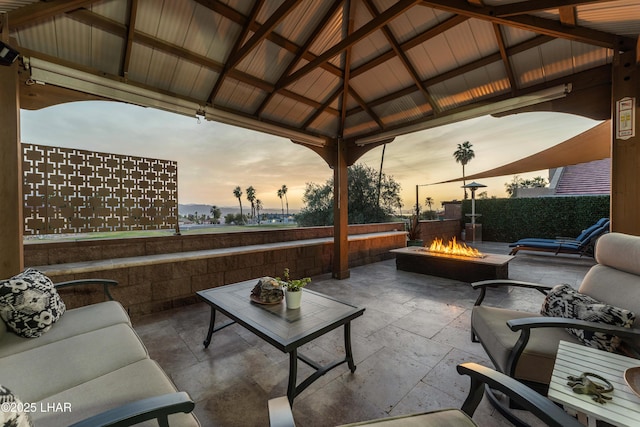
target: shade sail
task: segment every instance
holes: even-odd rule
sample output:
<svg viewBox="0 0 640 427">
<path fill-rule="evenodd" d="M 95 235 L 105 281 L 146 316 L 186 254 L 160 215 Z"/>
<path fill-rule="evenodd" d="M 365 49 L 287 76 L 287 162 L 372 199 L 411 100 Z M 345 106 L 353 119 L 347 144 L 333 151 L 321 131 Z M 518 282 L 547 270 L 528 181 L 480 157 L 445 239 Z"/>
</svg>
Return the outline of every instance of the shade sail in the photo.
<svg viewBox="0 0 640 427">
<path fill-rule="evenodd" d="M 607 120 L 592 128 L 561 143 L 532 155 L 508 164 L 499 167 L 475 174 L 439 182 L 437 184 L 455 182 L 465 180 L 471 180 L 517 174 L 589 162 L 610 157 L 612 132 L 611 127 L 611 121 Z"/>
</svg>

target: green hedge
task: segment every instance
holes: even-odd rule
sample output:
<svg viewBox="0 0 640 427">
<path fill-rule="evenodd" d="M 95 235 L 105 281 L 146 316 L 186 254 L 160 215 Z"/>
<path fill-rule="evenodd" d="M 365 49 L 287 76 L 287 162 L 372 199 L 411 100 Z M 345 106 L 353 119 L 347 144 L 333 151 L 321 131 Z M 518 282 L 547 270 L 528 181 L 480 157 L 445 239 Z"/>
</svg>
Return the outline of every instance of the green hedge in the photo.
<svg viewBox="0 0 640 427">
<path fill-rule="evenodd" d="M 610 207 L 610 196 L 576 196 L 570 197 L 509 198 L 503 199 L 479 199 L 475 201 L 476 213 L 481 215 L 475 222 L 482 224 L 482 239 L 485 241 L 512 242 L 525 237 L 552 238 L 560 236 L 575 237 L 584 229 L 593 224 L 602 217 L 609 217 Z M 471 200 L 464 200 L 462 206 L 463 222 L 471 222 L 466 215 L 471 213 Z"/>
</svg>

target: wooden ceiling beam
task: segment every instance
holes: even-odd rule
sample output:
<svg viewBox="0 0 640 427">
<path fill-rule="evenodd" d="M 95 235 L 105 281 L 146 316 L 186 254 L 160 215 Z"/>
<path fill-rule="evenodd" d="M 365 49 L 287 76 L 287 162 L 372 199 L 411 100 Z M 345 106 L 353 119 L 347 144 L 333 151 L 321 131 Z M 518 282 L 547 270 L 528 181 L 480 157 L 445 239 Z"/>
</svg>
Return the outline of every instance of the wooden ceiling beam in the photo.
<svg viewBox="0 0 640 427">
<path fill-rule="evenodd" d="M 322 32 L 325 26 L 333 16 L 338 9 L 344 2 L 344 0 L 336 0 L 318 23 L 308 38 L 295 55 L 292 61 L 288 65 L 276 83 L 274 90 L 268 93 L 263 101 L 256 111 L 256 115 L 260 116 L 273 97 L 284 87 L 283 84 L 284 79 L 288 76 L 309 51 L 311 46 Z"/>
<path fill-rule="evenodd" d="M 380 118 L 359 95 L 352 87 L 349 87 L 349 93 L 353 98 L 360 106 L 377 124 L 381 130 L 385 130 L 385 126 Z"/>
<path fill-rule="evenodd" d="M 88 6 L 99 0 L 55 0 L 53 1 L 32 3 L 32 4 L 18 8 L 9 12 L 9 22 L 11 29 L 18 29 L 45 20 L 50 19 L 58 15 Z"/>
<path fill-rule="evenodd" d="M 248 24 L 243 26 L 239 34 L 234 43 L 233 47 L 229 50 L 229 55 L 233 57 L 234 52 L 238 51 L 245 38 L 250 31 L 251 24 L 255 23 L 255 19 L 265 1 L 262 0 L 258 0 L 254 5 L 247 20 Z M 225 63 L 224 67 L 213 87 L 207 99 L 210 104 L 212 104 L 214 99 L 221 87 L 223 82 L 227 76 L 230 69 L 233 68 L 229 63 Z"/>
<path fill-rule="evenodd" d="M 382 31 L 387 41 L 391 46 L 395 54 L 399 59 L 421 93 L 433 111 L 437 113 L 439 111 L 439 107 L 427 89 L 422 83 L 421 79 L 405 52 L 398 42 L 388 26 L 389 25 L 383 25 Z M 376 16 L 380 14 L 380 12 L 371 0 L 365 0 L 364 2 L 372 16 Z"/>
<path fill-rule="evenodd" d="M 195 1 L 228 19 L 243 27 L 247 25 L 248 20 L 245 16 L 218 0 L 195 0 Z M 295 55 L 299 51 L 300 47 L 276 33 L 272 32 L 267 35 L 267 39 L 272 42 Z M 320 67 L 338 77 L 342 77 L 342 70 L 332 64 L 325 62 Z M 310 61 L 314 60 L 316 56 L 309 52 L 305 52 L 303 56 L 305 60 Z M 259 30 L 259 24 L 254 23 L 249 24 L 251 31 L 255 32 Z"/>
<path fill-rule="evenodd" d="M 532 86 L 517 91 L 516 96 L 522 96 L 540 91 L 545 89 L 563 84 L 571 83 L 580 88 L 596 87 L 604 85 L 610 85 L 611 81 L 611 69 L 610 65 L 606 65 L 572 75 L 564 76 L 557 79 Z M 507 94 L 501 94 L 475 102 L 456 108 L 442 112 L 439 117 L 445 117 L 454 114 L 468 111 L 483 105 L 489 105 L 496 102 L 503 101 L 512 97 L 511 93 Z M 387 127 L 386 131 L 398 130 L 433 119 L 433 117 L 421 117 L 421 118 Z M 377 132 L 373 131 L 358 136 L 359 139 L 376 135 Z M 572 96 L 569 93 L 568 97 Z"/>
<path fill-rule="evenodd" d="M 609 2 L 613 0 L 581 0 L 577 1 L 563 0 L 529 0 L 523 2 L 501 5 L 493 7 L 494 15 L 500 17 L 506 17 L 518 15 L 529 14 L 554 9 L 559 9 L 567 7 L 575 8 L 575 6 L 586 4 Z"/>
<path fill-rule="evenodd" d="M 340 111 L 340 117 L 338 135 L 340 138 L 344 138 L 344 134 L 346 127 L 346 115 L 348 102 L 350 73 L 351 53 L 353 44 L 349 44 L 347 48 L 343 51 L 344 59 L 344 63 L 342 91 L 341 105 L 339 109 Z M 343 21 L 343 35 L 345 41 L 347 39 L 353 34 L 355 10 L 355 0 L 348 0 L 348 14 Z"/>
<path fill-rule="evenodd" d="M 302 128 L 306 129 L 311 126 L 312 123 L 324 112 L 328 110 L 331 103 L 333 103 L 342 92 L 342 87 L 338 87 L 325 101 L 315 112 L 310 115 L 304 123 Z M 335 110 L 337 114 L 337 110 Z"/>
<path fill-rule="evenodd" d="M 500 56 L 505 69 L 506 74 L 509 81 L 512 93 L 515 95 L 517 88 L 517 82 L 513 68 L 511 65 L 510 59 L 507 53 L 500 25 L 493 23 L 493 27 L 497 44 L 498 44 Z"/>
<path fill-rule="evenodd" d="M 127 22 L 127 31 L 126 42 L 123 55 L 122 66 L 121 71 L 121 75 L 126 81 L 128 78 L 128 74 L 131 58 L 133 46 L 133 42 L 135 31 L 135 25 L 137 13 L 138 0 L 130 0 L 129 5 L 129 10 Z"/>
<path fill-rule="evenodd" d="M 571 27 L 575 27 L 577 24 L 576 8 L 573 6 L 564 6 L 559 8 L 559 12 L 560 22 L 565 26 Z"/>
<path fill-rule="evenodd" d="M 502 60 L 501 53 L 495 53 L 482 58 L 428 79 L 422 83 L 427 87 L 434 85 L 490 64 Z M 538 36 L 506 49 L 507 56 L 511 56 L 538 46 L 552 40 L 551 36 Z M 401 97 L 415 92 L 415 86 L 410 86 L 375 100 L 368 100 L 369 107 L 377 106 Z M 348 112 L 348 115 L 357 113 L 361 111 L 358 106 Z"/>
<path fill-rule="evenodd" d="M 342 52 L 370 34 L 376 31 L 388 22 L 392 20 L 413 6 L 420 0 L 400 0 L 375 18 L 368 22 L 338 43 L 324 52 L 306 65 L 291 75 L 285 80 L 284 85 L 286 86 L 301 78 L 319 66 Z"/>
<path fill-rule="evenodd" d="M 470 18 L 460 15 L 456 15 L 429 29 L 407 41 L 403 42 L 400 46 L 402 50 L 406 52 L 411 49 L 440 34 L 464 22 Z M 395 50 L 390 50 L 352 70 L 352 79 L 395 57 Z"/>
<path fill-rule="evenodd" d="M 469 5 L 465 0 L 423 0 L 423 4 L 438 9 L 479 19 L 528 31 L 606 48 L 626 51 L 635 47 L 636 39 L 621 36 L 583 27 L 577 27 L 571 28 L 563 26 L 560 22 L 529 15 L 519 15 L 508 18 L 497 16 L 493 8 L 486 7 L 482 8 Z"/>
</svg>

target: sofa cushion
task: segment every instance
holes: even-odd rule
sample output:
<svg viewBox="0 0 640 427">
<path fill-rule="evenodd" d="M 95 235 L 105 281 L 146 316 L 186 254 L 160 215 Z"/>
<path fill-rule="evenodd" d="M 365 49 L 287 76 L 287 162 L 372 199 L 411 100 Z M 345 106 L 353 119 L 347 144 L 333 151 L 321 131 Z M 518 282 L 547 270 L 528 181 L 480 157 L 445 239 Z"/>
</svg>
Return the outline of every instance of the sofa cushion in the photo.
<svg viewBox="0 0 640 427">
<path fill-rule="evenodd" d="M 588 295 L 580 293 L 569 285 L 563 284 L 554 287 L 545 298 L 540 313 L 546 316 L 576 319 L 622 327 L 631 327 L 635 319 L 635 314 L 628 310 L 603 303 Z M 612 352 L 616 350 L 620 344 L 620 338 L 609 334 L 572 328 L 566 328 L 569 332 L 577 337 L 584 345 Z"/>
<path fill-rule="evenodd" d="M 30 338 L 37 338 L 50 329 L 54 322 L 58 320 L 65 310 L 65 306 L 63 302 L 50 279 L 35 269 L 28 269 L 23 272 L 9 279 L 0 281 L 0 316 L 6 323 L 10 330 L 23 337 Z"/>
<path fill-rule="evenodd" d="M 66 426 L 113 408 L 145 398 L 175 392 L 176 388 L 168 377 L 155 361 L 148 359 L 144 359 L 58 393 L 45 398 L 38 404 L 45 405 L 55 405 L 61 402 L 71 402 L 70 411 L 50 412 L 40 412 L 33 414 L 33 419 L 36 424 L 51 427 Z M 193 415 L 180 413 L 169 417 L 170 425 L 174 427 L 198 426 L 199 424 Z M 152 425 L 157 427 L 157 423 L 147 423 L 139 425 Z"/>
<path fill-rule="evenodd" d="M 12 390 L 25 401 L 34 402 L 96 378 L 148 357 L 146 349 L 134 330 L 128 324 L 118 324 L 71 337 L 2 358 L 2 381 L 6 384 L 11 384 Z"/>
<path fill-rule="evenodd" d="M 29 413 L 34 411 L 31 410 L 34 403 L 29 403 L 27 404 L 23 402 L 4 386 L 0 385 L 0 425 L 7 427 L 33 427 Z"/>
<path fill-rule="evenodd" d="M 113 301 L 102 302 L 69 310 L 59 319 L 47 333 L 35 339 L 24 338 L 12 333 L 0 334 L 0 358 L 31 349 L 77 335 L 121 323 L 130 325 L 130 320 L 126 312 L 120 303 Z M 0 328 L 4 328 L 4 323 L 0 321 Z"/>
</svg>

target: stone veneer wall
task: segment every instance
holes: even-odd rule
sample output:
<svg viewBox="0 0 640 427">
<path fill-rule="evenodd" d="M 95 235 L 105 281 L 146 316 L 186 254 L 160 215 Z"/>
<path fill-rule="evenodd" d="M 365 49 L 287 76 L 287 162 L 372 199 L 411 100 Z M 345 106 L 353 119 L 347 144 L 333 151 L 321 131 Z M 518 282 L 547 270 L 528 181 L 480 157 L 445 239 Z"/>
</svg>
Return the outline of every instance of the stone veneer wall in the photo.
<svg viewBox="0 0 640 427">
<path fill-rule="evenodd" d="M 197 302 L 196 291 L 265 276 L 281 276 L 284 268 L 290 268 L 292 277 L 315 276 L 331 272 L 333 253 L 332 226 L 311 228 L 145 238 L 63 242 L 25 243 L 25 265 L 41 269 L 56 282 L 86 278 L 103 278 L 117 280 L 120 284 L 110 292 L 134 317 Z M 388 250 L 405 246 L 406 236 L 401 223 L 350 226 L 349 265 L 353 267 L 392 258 Z M 68 309 L 104 300 L 101 289 L 89 286 L 60 290 Z"/>
</svg>

